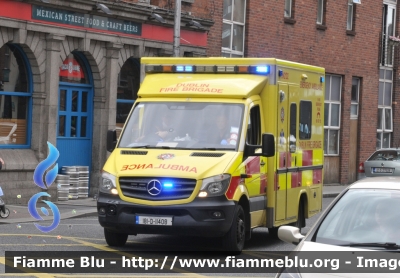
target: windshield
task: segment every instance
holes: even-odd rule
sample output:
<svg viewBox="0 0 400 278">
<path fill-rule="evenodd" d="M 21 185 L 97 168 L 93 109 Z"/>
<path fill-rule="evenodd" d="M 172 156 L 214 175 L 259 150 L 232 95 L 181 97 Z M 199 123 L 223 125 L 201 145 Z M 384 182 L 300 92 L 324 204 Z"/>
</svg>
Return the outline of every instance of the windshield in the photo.
<svg viewBox="0 0 400 278">
<path fill-rule="evenodd" d="M 381 160 L 385 161 L 387 160 L 396 161 L 400 160 L 400 151 L 396 150 L 380 150 L 382 151 L 377 151 L 367 160 L 370 161 L 377 160 Z"/>
<path fill-rule="evenodd" d="M 242 121 L 244 105 L 238 104 L 171 102 L 148 102 L 136 104 L 130 118 L 129 118 L 119 144 L 120 148 L 128 147 L 131 148 L 137 147 L 154 148 L 158 147 L 163 148 L 195 149 L 224 150 L 236 150 L 237 148 Z"/>
<path fill-rule="evenodd" d="M 400 192 L 396 190 L 372 189 L 350 189 L 333 207 L 321 224 L 315 238 L 316 242 L 338 245 L 345 245 L 351 243 L 393 243 L 400 244 Z"/>
</svg>

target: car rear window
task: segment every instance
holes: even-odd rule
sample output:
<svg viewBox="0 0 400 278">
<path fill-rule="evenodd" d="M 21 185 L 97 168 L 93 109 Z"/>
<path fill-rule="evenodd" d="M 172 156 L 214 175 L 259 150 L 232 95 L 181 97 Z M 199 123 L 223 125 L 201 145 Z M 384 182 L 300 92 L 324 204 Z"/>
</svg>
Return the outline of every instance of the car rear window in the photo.
<svg viewBox="0 0 400 278">
<path fill-rule="evenodd" d="M 392 150 L 394 151 L 378 151 L 373 154 L 368 160 L 368 161 L 377 160 L 382 160 L 386 161 L 388 160 L 395 161 L 400 160 L 400 151 Z"/>
</svg>

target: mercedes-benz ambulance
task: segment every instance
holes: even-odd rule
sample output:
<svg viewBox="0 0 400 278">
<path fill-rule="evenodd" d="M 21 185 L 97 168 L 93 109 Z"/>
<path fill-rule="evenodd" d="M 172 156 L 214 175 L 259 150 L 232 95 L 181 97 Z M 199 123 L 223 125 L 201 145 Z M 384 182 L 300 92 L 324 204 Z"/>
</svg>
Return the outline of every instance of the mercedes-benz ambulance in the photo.
<svg viewBox="0 0 400 278">
<path fill-rule="evenodd" d="M 258 227 L 268 227 L 269 233 L 275 236 L 280 225 L 291 224 L 301 228 L 305 226 L 305 220 L 322 210 L 324 112 L 325 70 L 319 67 L 271 58 L 153 58 L 140 59 L 146 73 L 135 103 L 118 138 L 115 129 L 107 132 L 107 148 L 111 153 L 103 168 L 97 203 L 99 221 L 104 230 L 106 242 L 111 246 L 121 246 L 125 244 L 129 235 L 150 234 L 191 235 L 209 237 L 219 237 L 224 250 L 241 252 L 246 240 L 251 238 L 252 230 Z"/>
</svg>

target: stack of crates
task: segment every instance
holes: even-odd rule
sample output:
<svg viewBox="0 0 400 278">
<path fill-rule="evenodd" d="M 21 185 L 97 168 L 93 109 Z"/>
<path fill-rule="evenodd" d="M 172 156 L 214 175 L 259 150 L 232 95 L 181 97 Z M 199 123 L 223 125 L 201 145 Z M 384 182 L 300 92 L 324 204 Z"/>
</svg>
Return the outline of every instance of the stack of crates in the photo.
<svg viewBox="0 0 400 278">
<path fill-rule="evenodd" d="M 78 199 L 79 195 L 78 196 L 79 188 L 79 173 L 76 166 L 63 166 L 61 169 L 61 174 L 70 176 L 69 177 L 69 193 L 68 195 L 69 199 Z"/>
<path fill-rule="evenodd" d="M 78 197 L 81 198 L 86 198 L 88 197 L 89 185 L 89 166 L 76 166 L 79 173 L 78 192 Z"/>
<path fill-rule="evenodd" d="M 59 174 L 56 178 L 57 190 L 57 195 L 58 201 L 67 201 L 69 198 L 69 188 L 70 184 L 69 175 L 63 175 Z"/>
</svg>

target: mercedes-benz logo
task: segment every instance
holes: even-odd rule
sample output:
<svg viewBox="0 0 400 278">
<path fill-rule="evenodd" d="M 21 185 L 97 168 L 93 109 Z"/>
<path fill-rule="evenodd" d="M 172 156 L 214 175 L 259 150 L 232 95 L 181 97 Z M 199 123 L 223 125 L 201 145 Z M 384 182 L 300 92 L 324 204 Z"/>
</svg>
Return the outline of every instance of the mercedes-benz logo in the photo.
<svg viewBox="0 0 400 278">
<path fill-rule="evenodd" d="M 160 194 L 162 190 L 162 186 L 160 182 L 157 180 L 152 180 L 147 183 L 147 191 L 150 195 L 155 196 L 156 196 Z"/>
</svg>

